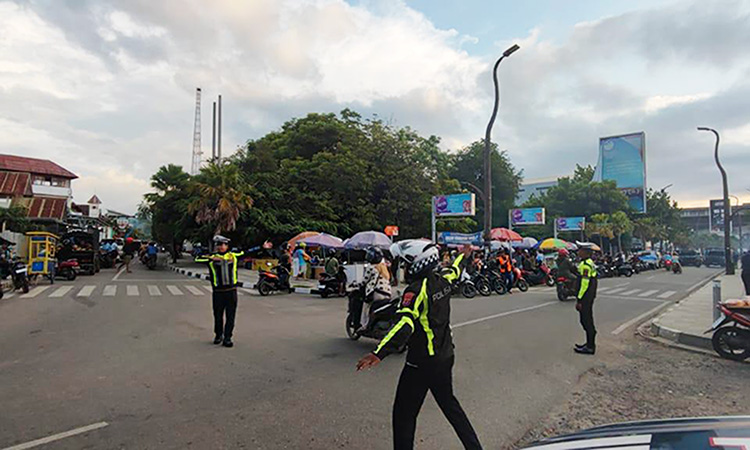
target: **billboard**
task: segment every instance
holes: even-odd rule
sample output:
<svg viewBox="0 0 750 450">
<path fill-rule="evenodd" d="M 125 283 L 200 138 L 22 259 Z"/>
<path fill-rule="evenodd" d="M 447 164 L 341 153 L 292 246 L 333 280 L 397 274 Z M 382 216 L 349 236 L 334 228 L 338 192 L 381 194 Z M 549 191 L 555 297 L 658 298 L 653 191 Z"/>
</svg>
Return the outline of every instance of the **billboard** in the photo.
<svg viewBox="0 0 750 450">
<path fill-rule="evenodd" d="M 510 220 L 512 225 L 543 225 L 545 222 L 545 209 L 542 207 L 536 207 L 534 208 L 514 209 L 510 210 Z"/>
<path fill-rule="evenodd" d="M 628 198 L 631 207 L 639 212 L 646 213 L 646 169 L 645 146 L 645 132 L 624 135 L 600 138 L 599 149 L 599 161 L 596 180 L 614 180 L 617 186 Z"/>
<path fill-rule="evenodd" d="M 433 209 L 436 217 L 448 217 L 475 216 L 475 194 L 471 193 L 461 193 L 463 194 L 442 195 L 433 197 Z"/>
<path fill-rule="evenodd" d="M 585 217 L 561 217 L 556 219 L 555 226 L 558 231 L 575 231 L 584 230 L 585 226 Z"/>
<path fill-rule="evenodd" d="M 714 200 L 710 200 L 709 217 L 709 226 L 710 230 L 718 232 L 723 233 L 724 221 L 724 203 L 723 199 L 718 199 Z"/>
<path fill-rule="evenodd" d="M 469 234 L 453 232 L 438 232 L 438 243 L 448 245 L 464 245 L 468 244 L 479 245 L 483 244 L 482 231 Z"/>
</svg>

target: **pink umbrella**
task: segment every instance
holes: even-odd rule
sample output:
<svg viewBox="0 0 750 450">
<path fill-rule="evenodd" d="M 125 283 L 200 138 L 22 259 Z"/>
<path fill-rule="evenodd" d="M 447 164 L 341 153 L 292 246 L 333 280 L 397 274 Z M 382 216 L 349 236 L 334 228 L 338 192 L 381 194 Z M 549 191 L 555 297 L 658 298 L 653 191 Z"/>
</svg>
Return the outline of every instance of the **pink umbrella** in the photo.
<svg viewBox="0 0 750 450">
<path fill-rule="evenodd" d="M 502 227 L 500 228 L 495 228 L 491 230 L 490 237 L 491 240 L 506 241 L 523 241 L 523 237 L 519 234 L 514 231 Z"/>
</svg>

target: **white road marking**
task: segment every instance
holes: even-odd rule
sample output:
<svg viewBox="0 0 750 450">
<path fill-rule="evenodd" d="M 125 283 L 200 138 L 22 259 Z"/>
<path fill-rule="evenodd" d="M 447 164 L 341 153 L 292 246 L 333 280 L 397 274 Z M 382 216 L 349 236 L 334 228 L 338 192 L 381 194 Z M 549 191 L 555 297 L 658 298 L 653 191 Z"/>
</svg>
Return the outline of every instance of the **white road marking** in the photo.
<svg viewBox="0 0 750 450">
<path fill-rule="evenodd" d="M 662 300 L 650 298 L 643 298 L 630 296 L 624 297 L 626 296 L 616 295 L 606 295 L 602 297 L 608 299 L 624 300 L 633 301 L 637 301 L 654 302 L 661 303 L 664 301 Z"/>
<path fill-rule="evenodd" d="M 616 288 L 618 289 L 613 289 L 608 292 L 607 295 L 614 294 L 625 290 L 625 288 Z"/>
<path fill-rule="evenodd" d="M 666 299 L 670 297 L 676 293 L 676 291 L 667 291 L 663 293 L 657 296 L 661 299 Z"/>
<path fill-rule="evenodd" d="M 37 286 L 29 291 L 29 292 L 20 296 L 20 298 L 33 298 L 40 294 L 42 292 L 50 288 L 52 286 Z"/>
<path fill-rule="evenodd" d="M 604 288 L 599 288 L 597 289 L 597 293 L 604 293 L 612 289 L 612 287 L 606 287 Z"/>
<path fill-rule="evenodd" d="M 62 297 L 63 296 L 73 289 L 73 286 L 64 286 L 59 288 L 54 292 L 49 295 L 49 297 L 54 298 Z"/>
<path fill-rule="evenodd" d="M 49 436 L 24 443 L 1 449 L 2 450 L 23 450 L 32 448 L 59 440 L 105 427 L 109 425 L 107 422 L 99 422 L 93 424 Z"/>
<path fill-rule="evenodd" d="M 628 296 L 636 294 L 636 293 L 640 292 L 640 289 L 634 289 L 629 291 L 621 293 L 620 295 L 623 296 Z"/>
<path fill-rule="evenodd" d="M 552 301 L 532 306 L 509 311 L 480 318 L 471 320 L 464 322 L 456 324 L 452 324 L 451 327 L 453 329 L 459 328 L 465 326 L 474 324 L 493 319 L 507 316 L 518 313 L 532 310 L 537 309 L 548 306 L 554 304 L 559 304 L 559 301 Z"/>
<path fill-rule="evenodd" d="M 183 295 L 183 292 L 179 290 L 176 286 L 172 285 L 168 285 L 165 287 L 169 290 L 171 294 L 176 295 L 176 296 Z"/>
<path fill-rule="evenodd" d="M 103 296 L 114 296 L 116 295 L 117 285 L 106 285 L 103 290 Z"/>
<path fill-rule="evenodd" d="M 152 296 L 160 296 L 162 295 L 160 289 L 155 285 L 148 285 L 147 287 L 149 295 Z"/>
<path fill-rule="evenodd" d="M 97 286 L 93 285 L 86 285 L 88 286 L 84 286 L 78 293 L 77 296 L 80 297 L 89 297 L 95 288 Z"/>
<path fill-rule="evenodd" d="M 14 292 L 10 292 L 12 293 L 6 294 L 2 297 L 5 299 L 9 299 L 15 297 L 16 293 Z"/>
<path fill-rule="evenodd" d="M 656 276 L 654 275 L 647 277 L 646 280 L 650 280 L 654 278 Z"/>
<path fill-rule="evenodd" d="M 124 267 L 120 269 L 112 279 L 112 281 L 117 281 L 119 277 L 126 269 L 126 267 Z"/>
<path fill-rule="evenodd" d="M 184 285 L 183 287 L 189 291 L 194 295 L 200 296 L 204 295 L 204 292 L 198 289 L 197 287 L 189 285 Z"/>
<path fill-rule="evenodd" d="M 651 296 L 659 291 L 658 289 L 656 290 L 652 290 L 646 291 L 640 294 L 639 293 L 639 297 L 647 297 Z"/>
<path fill-rule="evenodd" d="M 128 296 L 138 296 L 139 294 L 139 289 L 137 285 L 127 285 L 126 288 L 126 292 Z"/>
<path fill-rule="evenodd" d="M 212 286 L 208 285 L 203 285 L 203 286 L 207 291 L 212 293 L 213 291 L 213 290 Z"/>
<path fill-rule="evenodd" d="M 663 303 L 628 321 L 624 323 L 611 332 L 613 335 L 617 335 L 628 328 L 634 324 L 640 322 L 651 315 L 672 304 L 669 302 L 663 302 Z"/>
</svg>

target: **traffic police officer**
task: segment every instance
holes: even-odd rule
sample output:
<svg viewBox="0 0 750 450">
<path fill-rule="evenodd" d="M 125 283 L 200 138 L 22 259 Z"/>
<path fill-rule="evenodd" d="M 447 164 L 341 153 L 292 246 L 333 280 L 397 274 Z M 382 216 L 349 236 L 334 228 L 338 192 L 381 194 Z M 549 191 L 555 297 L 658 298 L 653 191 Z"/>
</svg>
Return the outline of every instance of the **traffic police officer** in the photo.
<svg viewBox="0 0 750 450">
<path fill-rule="evenodd" d="M 574 350 L 577 353 L 594 355 L 596 350 L 595 341 L 596 331 L 594 323 L 593 312 L 593 303 L 596 296 L 597 284 L 597 272 L 595 264 L 591 258 L 593 251 L 593 244 L 577 242 L 578 248 L 578 254 L 581 260 L 578 266 L 579 289 L 577 297 L 576 308 L 579 312 L 580 322 L 586 334 L 586 343 L 582 345 L 576 344 Z"/>
<path fill-rule="evenodd" d="M 421 240 L 405 240 L 391 245 L 391 255 L 406 261 L 406 279 L 409 284 L 402 297 L 395 323 L 374 351 L 361 359 L 357 365 L 357 370 L 375 366 L 389 354 L 400 351 L 408 343 L 406 362 L 399 380 L 393 410 L 394 449 L 413 449 L 417 418 L 427 392 L 431 391 L 438 405 L 452 426 L 466 449 L 481 449 L 481 445 L 471 424 L 453 392 L 452 379 L 452 370 L 454 363 L 454 349 L 450 326 L 450 300 L 453 283 L 460 278 L 463 259 L 469 255 L 469 247 L 451 265 L 442 271 L 437 271 L 440 261 L 438 249 L 432 242 Z"/>
<path fill-rule="evenodd" d="M 232 337 L 238 300 L 237 293 L 238 280 L 237 282 L 238 258 L 245 252 L 229 252 L 229 239 L 217 234 L 213 239 L 216 253 L 195 258 L 196 262 L 208 263 L 210 271 L 209 275 L 213 290 L 212 298 L 214 319 L 215 344 L 223 343 L 225 347 L 233 347 Z M 226 323 L 223 321 L 226 313 Z"/>
</svg>

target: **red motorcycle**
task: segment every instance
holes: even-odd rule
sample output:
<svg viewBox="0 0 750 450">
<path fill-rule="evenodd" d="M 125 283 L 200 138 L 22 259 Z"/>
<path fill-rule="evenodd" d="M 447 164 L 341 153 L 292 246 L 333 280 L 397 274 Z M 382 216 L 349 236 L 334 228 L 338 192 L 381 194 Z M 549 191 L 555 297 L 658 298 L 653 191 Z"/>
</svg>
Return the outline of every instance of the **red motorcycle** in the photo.
<svg viewBox="0 0 750 450">
<path fill-rule="evenodd" d="M 558 276 L 556 279 L 556 288 L 558 300 L 562 301 L 566 301 L 570 296 L 575 296 L 576 292 L 575 293 L 576 280 L 567 278 L 566 277 Z"/>
<path fill-rule="evenodd" d="M 720 303 L 717 307 L 722 314 L 714 323 L 711 329 L 707 330 L 706 333 L 713 331 L 712 341 L 712 345 L 715 351 L 723 358 L 742 361 L 750 357 L 750 300 L 739 300 Z"/>
<path fill-rule="evenodd" d="M 513 271 L 513 286 L 511 287 L 517 288 L 522 292 L 528 291 L 529 287 L 529 283 L 524 277 L 524 271 L 514 266 Z"/>
<path fill-rule="evenodd" d="M 80 266 L 77 259 L 70 259 L 65 261 L 58 263 L 55 274 L 55 277 L 61 277 L 71 281 L 75 280 L 77 276 L 80 271 Z"/>
<path fill-rule="evenodd" d="M 259 280 L 255 286 L 261 295 L 266 296 L 273 292 L 275 290 L 292 292 L 289 280 L 289 274 L 286 268 L 280 265 L 275 267 L 274 271 L 259 269 Z M 266 264 L 269 266 L 272 264 L 268 263 Z"/>
</svg>

